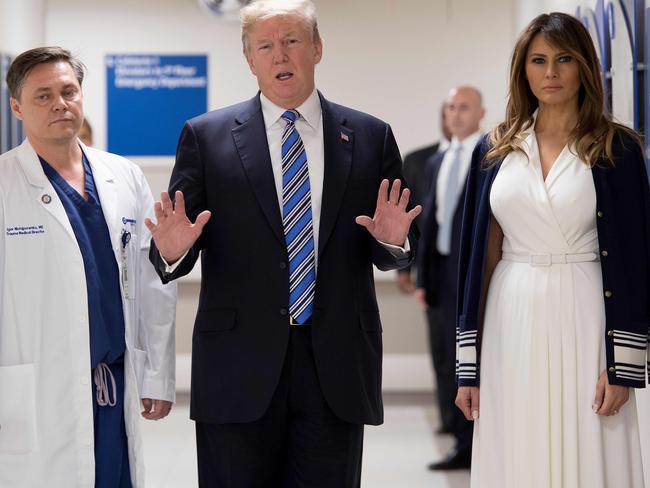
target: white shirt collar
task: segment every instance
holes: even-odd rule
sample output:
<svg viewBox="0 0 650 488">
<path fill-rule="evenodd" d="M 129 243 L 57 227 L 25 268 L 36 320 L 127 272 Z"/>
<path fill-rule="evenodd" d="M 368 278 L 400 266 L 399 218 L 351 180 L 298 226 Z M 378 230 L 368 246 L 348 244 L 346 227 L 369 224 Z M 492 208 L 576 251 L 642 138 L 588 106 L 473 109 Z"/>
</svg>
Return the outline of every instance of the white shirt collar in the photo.
<svg viewBox="0 0 650 488">
<path fill-rule="evenodd" d="M 314 130 L 320 127 L 321 116 L 322 110 L 317 90 L 315 88 L 308 98 L 299 106 L 295 109 L 309 126 Z M 265 124 L 267 130 L 281 119 L 282 115 L 287 109 L 278 106 L 272 102 L 261 92 L 260 98 Z"/>
<path fill-rule="evenodd" d="M 461 143 L 456 136 L 453 136 L 451 141 L 449 145 L 449 150 L 453 151 L 460 147 L 464 149 L 470 148 L 468 149 L 473 150 L 480 138 L 482 134 L 480 130 L 466 137 Z"/>
<path fill-rule="evenodd" d="M 533 145 L 532 138 L 535 135 L 535 129 L 536 121 L 538 114 L 539 108 L 537 108 L 532 115 L 531 118 L 532 119 L 530 125 L 526 129 L 522 130 L 519 136 L 521 141 L 524 143 L 523 148 L 527 155 L 530 157 Z M 577 154 L 575 148 L 575 141 L 569 143 L 569 149 L 573 154 Z"/>
</svg>

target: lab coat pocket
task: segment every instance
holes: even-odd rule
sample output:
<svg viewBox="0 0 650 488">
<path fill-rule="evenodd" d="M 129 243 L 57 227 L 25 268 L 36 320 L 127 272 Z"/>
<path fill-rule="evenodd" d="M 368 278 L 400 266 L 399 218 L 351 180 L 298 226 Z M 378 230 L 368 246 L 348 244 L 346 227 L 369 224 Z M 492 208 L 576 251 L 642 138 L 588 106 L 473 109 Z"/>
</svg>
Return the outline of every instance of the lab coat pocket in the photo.
<svg viewBox="0 0 650 488">
<path fill-rule="evenodd" d="M 0 454 L 23 454 L 31 452 L 36 448 L 36 426 L 35 381 L 34 364 L 23 364 L 12 366 L 0 366 Z"/>
<path fill-rule="evenodd" d="M 147 355 L 146 351 L 134 348 L 133 351 L 133 364 L 136 377 L 138 392 L 141 393 L 143 388 L 144 374 Z"/>
</svg>

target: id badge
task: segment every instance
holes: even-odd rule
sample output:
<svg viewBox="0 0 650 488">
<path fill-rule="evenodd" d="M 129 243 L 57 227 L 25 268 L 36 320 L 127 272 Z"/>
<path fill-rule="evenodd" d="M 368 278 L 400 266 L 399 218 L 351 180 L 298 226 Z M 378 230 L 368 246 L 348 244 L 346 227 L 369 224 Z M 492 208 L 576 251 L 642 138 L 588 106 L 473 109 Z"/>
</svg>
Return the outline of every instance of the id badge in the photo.
<svg viewBox="0 0 650 488">
<path fill-rule="evenodd" d="M 129 243 L 131 239 L 131 233 L 125 230 L 123 230 L 121 238 L 121 278 L 123 293 L 126 298 L 130 298 L 130 284 L 128 268 L 128 257 L 127 248 Z"/>
</svg>

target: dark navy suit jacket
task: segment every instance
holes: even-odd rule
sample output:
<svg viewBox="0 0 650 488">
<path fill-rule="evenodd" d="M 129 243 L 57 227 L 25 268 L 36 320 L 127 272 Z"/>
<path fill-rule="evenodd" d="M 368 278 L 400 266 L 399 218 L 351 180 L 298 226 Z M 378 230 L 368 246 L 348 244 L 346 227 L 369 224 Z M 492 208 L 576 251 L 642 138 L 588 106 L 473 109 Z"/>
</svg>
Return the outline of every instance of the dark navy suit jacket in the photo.
<svg viewBox="0 0 650 488">
<path fill-rule="evenodd" d="M 415 205 L 419 204 L 424 205 L 428 193 L 431 180 L 430 175 L 430 168 L 432 160 L 440 148 L 440 142 L 434 144 L 414 151 L 405 156 L 403 166 L 403 175 L 411 190 L 411 202 Z"/>
<path fill-rule="evenodd" d="M 259 94 L 251 100 L 197 117 L 186 123 L 181 134 L 169 190 L 172 196 L 177 189 L 184 192 L 188 217 L 193 220 L 205 208 L 213 213 L 199 240 L 174 272 L 166 275 L 158 251 L 152 246 L 151 258 L 165 282 L 189 273 L 200 254 L 202 269 L 200 298 L 193 336 L 191 418 L 206 423 L 252 422 L 264 415 L 279 380 L 289 339 L 288 308 L 289 284 L 288 258 Z M 375 293 L 372 264 L 386 270 L 407 266 L 414 256 L 397 259 L 355 222 L 356 215 L 373 215 L 381 179 L 401 178 L 401 157 L 389 125 L 371 116 L 327 101 L 321 96 L 324 143 L 324 174 L 314 309 L 311 333 L 317 373 L 327 403 L 338 417 L 352 423 L 380 424 L 384 419 L 381 395 L 382 331 Z M 409 236 L 412 250 L 418 245 L 414 226 Z"/>
<path fill-rule="evenodd" d="M 650 318 L 650 192 L 643 154 L 638 144 L 629 135 L 621 133 L 614 138 L 612 149 L 615 167 L 602 161 L 591 169 L 597 198 L 597 230 L 600 250 L 606 318 L 605 339 L 609 384 L 644 387 L 646 382 L 646 357 Z M 502 161 L 497 161 L 486 170 L 483 160 L 489 148 L 487 135 L 477 146 L 474 152 L 466 189 L 461 241 L 461 258 L 459 275 L 457 373 L 458 383 L 462 386 L 475 386 L 479 385 L 480 327 L 482 287 L 491 212 L 489 201 L 490 189 Z"/>
<path fill-rule="evenodd" d="M 426 196 L 428 192 L 430 180 L 428 167 L 432 158 L 437 152 L 440 146 L 439 141 L 432 145 L 418 149 L 406 155 L 404 159 L 402 170 L 403 176 L 411 191 L 410 198 L 410 202 L 414 205 L 421 204 L 424 208 Z M 408 267 L 401 270 L 401 272 L 409 274 L 412 268 Z M 422 222 L 422 216 L 418 221 Z"/>
<path fill-rule="evenodd" d="M 451 306 L 455 308 L 455 303 L 457 276 L 457 264 L 459 260 L 460 240 L 460 234 L 463 210 L 464 190 L 459 196 L 458 203 L 453 218 L 450 252 L 450 256 L 442 256 L 437 249 L 437 239 L 439 227 L 436 217 L 437 205 L 437 179 L 446 151 L 442 151 L 431 156 L 427 164 L 426 178 L 428 182 L 428 193 L 424 205 L 424 211 L 420 226 L 422 232 L 418 252 L 418 271 L 417 286 L 425 290 L 427 304 L 434 307 L 439 305 L 440 286 L 449 286 L 453 284 L 454 288 L 447 296 L 453 298 Z"/>
</svg>

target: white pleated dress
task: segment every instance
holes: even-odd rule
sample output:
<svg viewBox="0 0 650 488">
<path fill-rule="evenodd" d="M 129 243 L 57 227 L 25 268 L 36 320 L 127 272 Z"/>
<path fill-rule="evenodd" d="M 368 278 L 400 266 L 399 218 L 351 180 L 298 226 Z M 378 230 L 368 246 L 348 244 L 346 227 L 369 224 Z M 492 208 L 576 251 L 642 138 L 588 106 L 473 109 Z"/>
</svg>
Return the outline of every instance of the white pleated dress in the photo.
<svg viewBox="0 0 650 488">
<path fill-rule="evenodd" d="M 606 367 L 605 344 L 605 315 L 601 268 L 598 261 L 540 266 L 501 260 L 496 268 L 489 287 L 483 330 L 480 367 L 480 417 L 475 423 L 471 479 L 471 488 L 640 488 L 644 486 L 634 391 L 630 389 L 630 398 L 617 416 L 601 417 L 592 411 L 597 380 Z M 565 146 L 544 181 L 534 131 L 529 131 L 525 144 L 530 160 L 520 153 L 512 153 L 505 158 L 492 186 L 490 200 L 492 211 L 504 232 L 503 251 L 522 254 L 599 252 L 596 224 L 596 197 L 591 171 Z"/>
</svg>

